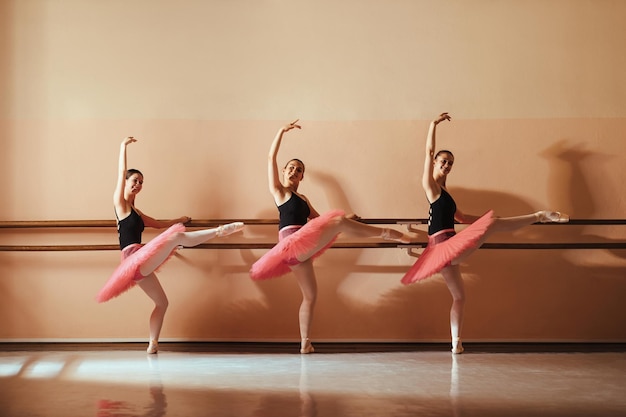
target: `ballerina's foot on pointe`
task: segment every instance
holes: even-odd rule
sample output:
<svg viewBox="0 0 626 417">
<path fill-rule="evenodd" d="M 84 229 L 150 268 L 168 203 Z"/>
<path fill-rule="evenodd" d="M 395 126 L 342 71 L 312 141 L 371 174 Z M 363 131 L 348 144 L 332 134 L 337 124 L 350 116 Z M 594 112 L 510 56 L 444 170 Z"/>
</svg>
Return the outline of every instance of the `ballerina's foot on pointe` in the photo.
<svg viewBox="0 0 626 417">
<path fill-rule="evenodd" d="M 243 222 L 235 222 L 229 224 L 223 225 L 218 227 L 217 236 L 220 237 L 226 236 L 237 232 L 243 229 L 245 225 L 244 224 Z"/>
<path fill-rule="evenodd" d="M 460 338 L 454 338 L 452 343 L 452 347 L 451 352 L 454 354 L 462 354 L 464 351 Z"/>
<path fill-rule="evenodd" d="M 158 341 L 153 339 L 152 340 L 151 339 L 148 347 L 147 350 L 148 355 L 149 354 L 156 354 L 158 351 Z"/>
<path fill-rule="evenodd" d="M 565 223 L 569 222 L 570 218 L 567 214 L 559 212 L 545 211 L 541 211 L 536 213 L 539 223 Z"/>
<path fill-rule="evenodd" d="M 409 244 L 411 241 L 410 237 L 401 232 L 394 229 L 385 228 L 382 230 L 381 237 L 385 240 L 394 241 L 405 244 Z"/>
<path fill-rule="evenodd" d="M 305 354 L 314 353 L 315 350 L 309 339 L 307 338 L 308 339 L 303 339 L 301 343 L 301 347 L 300 352 L 301 354 Z"/>
</svg>

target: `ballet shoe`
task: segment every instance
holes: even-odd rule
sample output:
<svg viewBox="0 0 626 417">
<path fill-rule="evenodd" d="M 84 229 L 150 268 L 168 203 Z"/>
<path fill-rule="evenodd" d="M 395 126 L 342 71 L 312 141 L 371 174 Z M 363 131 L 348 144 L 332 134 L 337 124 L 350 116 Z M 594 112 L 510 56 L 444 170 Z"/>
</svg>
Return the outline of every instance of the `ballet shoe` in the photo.
<svg viewBox="0 0 626 417">
<path fill-rule="evenodd" d="M 315 350 L 309 339 L 303 339 L 303 340 L 305 343 L 304 347 L 301 347 L 300 352 L 301 354 L 305 354 L 314 353 Z"/>
<path fill-rule="evenodd" d="M 401 232 L 387 228 L 384 228 L 381 234 L 382 239 L 384 240 L 391 241 L 395 241 L 404 244 L 409 244 L 412 240 L 406 235 Z M 402 236 L 398 237 L 395 237 L 391 236 L 392 232 L 396 232 L 400 234 Z"/>
<path fill-rule="evenodd" d="M 559 212 L 541 211 L 538 216 L 540 223 L 565 223 L 569 222 L 570 218 L 567 214 Z"/>
<path fill-rule="evenodd" d="M 158 351 L 158 341 L 154 339 L 151 339 L 147 351 L 148 354 L 156 354 Z"/>
<path fill-rule="evenodd" d="M 233 223 L 228 224 L 220 226 L 219 225 L 217 232 L 217 236 L 220 237 L 226 236 L 237 232 L 243 229 L 245 225 L 244 224 L 243 222 L 235 222 Z"/>
<path fill-rule="evenodd" d="M 454 354 L 462 354 L 464 351 L 464 349 L 461 342 L 460 337 L 456 337 L 458 338 L 453 338 L 453 340 L 451 352 Z"/>
</svg>

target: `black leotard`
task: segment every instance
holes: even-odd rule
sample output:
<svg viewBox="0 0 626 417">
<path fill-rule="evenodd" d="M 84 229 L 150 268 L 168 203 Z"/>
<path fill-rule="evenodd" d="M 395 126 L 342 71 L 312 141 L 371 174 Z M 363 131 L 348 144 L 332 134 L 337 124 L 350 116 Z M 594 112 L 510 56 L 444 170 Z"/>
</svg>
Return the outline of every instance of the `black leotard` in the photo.
<svg viewBox="0 0 626 417">
<path fill-rule="evenodd" d="M 454 200 L 446 190 L 442 188 L 440 197 L 430 205 L 428 227 L 428 234 L 432 235 L 442 230 L 450 229 L 454 229 L 454 217 L 456 210 L 456 205 Z"/>
<path fill-rule="evenodd" d="M 298 225 L 302 226 L 306 224 L 309 216 L 310 216 L 310 209 L 306 201 L 295 193 L 292 192 L 291 198 L 278 207 L 279 213 L 279 229 L 286 227 L 284 226 Z"/>
<path fill-rule="evenodd" d="M 118 219 L 117 226 L 120 245 L 120 250 L 131 244 L 141 243 L 141 239 L 144 228 L 144 223 L 140 215 L 131 207 L 131 213 L 125 218 L 121 220 Z M 116 217 L 117 219 L 117 212 Z"/>
</svg>

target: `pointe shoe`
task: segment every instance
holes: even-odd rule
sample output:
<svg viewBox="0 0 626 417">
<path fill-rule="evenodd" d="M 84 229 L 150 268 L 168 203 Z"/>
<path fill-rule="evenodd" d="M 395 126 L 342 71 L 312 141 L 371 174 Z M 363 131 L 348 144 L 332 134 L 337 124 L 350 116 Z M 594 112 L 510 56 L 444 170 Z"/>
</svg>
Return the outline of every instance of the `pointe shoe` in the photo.
<svg viewBox="0 0 626 417">
<path fill-rule="evenodd" d="M 569 222 L 570 218 L 567 214 L 559 212 L 541 211 L 538 216 L 540 223 L 565 223 Z"/>
<path fill-rule="evenodd" d="M 307 338 L 308 339 L 303 339 L 304 343 L 304 347 L 301 347 L 300 352 L 301 354 L 305 354 L 314 353 L 315 350 L 309 339 Z"/>
<path fill-rule="evenodd" d="M 395 241 L 404 244 L 408 244 L 412 241 L 411 240 L 408 236 L 399 231 L 390 229 L 388 228 L 384 228 L 381 234 L 382 239 L 384 240 L 391 241 Z M 400 237 L 393 237 L 391 232 L 395 232 L 400 234 Z"/>
<path fill-rule="evenodd" d="M 148 354 L 156 354 L 158 351 L 158 341 L 154 339 L 151 339 L 147 351 Z"/>
<path fill-rule="evenodd" d="M 226 236 L 242 230 L 245 226 L 243 222 L 235 222 L 229 224 L 223 225 L 218 227 L 217 236 L 220 237 Z"/>
<path fill-rule="evenodd" d="M 460 338 L 454 338 L 453 341 L 451 352 L 454 354 L 462 354 L 464 351 L 464 349 L 460 340 Z"/>
</svg>

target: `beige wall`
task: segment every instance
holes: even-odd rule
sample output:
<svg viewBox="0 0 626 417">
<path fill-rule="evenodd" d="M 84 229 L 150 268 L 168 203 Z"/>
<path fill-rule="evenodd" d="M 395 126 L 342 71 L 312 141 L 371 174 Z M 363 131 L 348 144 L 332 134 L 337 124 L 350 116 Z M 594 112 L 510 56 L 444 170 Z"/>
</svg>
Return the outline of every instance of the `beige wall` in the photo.
<svg viewBox="0 0 626 417">
<path fill-rule="evenodd" d="M 502 216 L 555 207 L 577 218 L 626 218 L 624 144 L 626 125 L 626 63 L 623 46 L 626 3 L 619 1 L 341 1 L 302 2 L 190 1 L 0 0 L 0 134 L 3 151 L 0 155 L 0 220 L 111 219 L 118 144 L 128 134 L 141 139 L 129 149 L 129 165 L 143 170 L 147 182 L 136 204 L 153 217 L 234 218 L 275 218 L 277 214 L 266 185 L 266 152 L 278 126 L 299 116 L 304 130 L 290 133 L 279 155 L 282 161 L 297 155 L 308 164 L 302 190 L 320 211 L 340 207 L 366 217 L 426 217 L 428 208 L 419 184 L 424 138 L 430 117 L 449 110 L 455 120 L 439 129 L 439 144 L 454 151 L 457 163 L 448 184 L 463 211 L 479 214 L 492 207 Z M 464 268 L 468 297 L 465 333 L 467 340 L 626 340 L 624 293 L 625 250 L 480 250 Z M 147 338 L 148 298 L 138 289 L 100 306 L 92 298 L 120 260 L 117 251 L 38 253 L 0 252 L 0 340 L 126 340 Z M 315 340 L 447 340 L 450 297 L 440 276 L 406 288 L 398 280 L 414 260 L 399 249 L 333 249 L 317 262 L 320 293 L 313 330 Z M 171 302 L 162 337 L 179 340 L 296 340 L 299 289 L 291 276 L 265 282 L 251 282 L 246 271 L 264 250 L 187 250 L 180 252 L 159 274 Z M 623 226 L 533 226 L 517 234 L 494 236 L 491 242 L 624 242 Z M 116 243 L 115 229 L 67 231 L 0 231 L 0 244 Z M 252 227 L 228 241 L 274 241 L 273 227 Z"/>
</svg>

